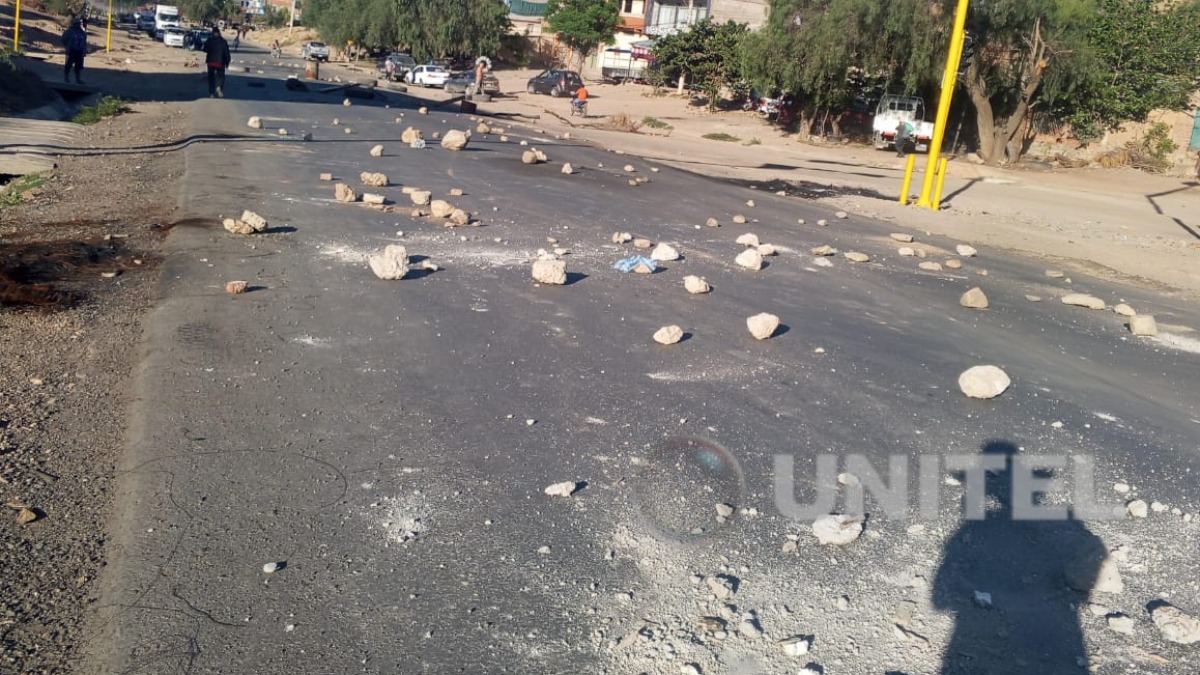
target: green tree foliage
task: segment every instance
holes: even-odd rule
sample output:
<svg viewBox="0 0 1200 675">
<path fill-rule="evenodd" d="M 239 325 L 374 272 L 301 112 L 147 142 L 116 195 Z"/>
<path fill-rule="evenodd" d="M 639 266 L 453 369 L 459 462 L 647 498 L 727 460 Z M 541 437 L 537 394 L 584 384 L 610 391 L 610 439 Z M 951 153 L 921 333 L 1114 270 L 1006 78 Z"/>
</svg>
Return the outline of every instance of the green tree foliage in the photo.
<svg viewBox="0 0 1200 675">
<path fill-rule="evenodd" d="M 1127 121 L 1143 121 L 1153 109 L 1186 109 L 1200 77 L 1200 3 L 1165 3 L 1152 0 L 1098 0 L 1099 7 L 1086 33 L 1086 54 L 1078 60 L 1085 68 L 1083 80 L 1071 96 L 1059 96 L 1053 103 L 1057 119 L 1070 123 L 1075 136 L 1085 140 L 1097 137 Z"/>
<path fill-rule="evenodd" d="M 601 44 L 613 44 L 614 34 L 620 22 L 620 9 L 616 0 L 549 0 L 544 19 L 548 28 L 558 34 L 560 40 L 570 48 L 578 57 L 581 63 Z"/>
<path fill-rule="evenodd" d="M 304 15 L 305 24 L 317 28 L 324 40 L 334 44 L 343 44 L 350 39 L 361 45 L 408 47 L 417 58 L 451 56 L 470 56 L 494 54 L 499 49 L 501 39 L 509 27 L 507 6 L 500 0 L 404 0 L 306 0 Z"/>
<path fill-rule="evenodd" d="M 176 5 L 187 20 L 199 22 L 225 19 L 240 21 L 243 13 L 239 2 L 235 0 L 179 0 Z M 172 4 L 165 1 L 161 4 Z"/>
<path fill-rule="evenodd" d="M 705 19 L 689 28 L 657 39 L 654 44 L 655 61 L 662 75 L 673 80 L 684 78 L 704 92 L 708 99 L 710 109 L 715 108 L 722 87 L 735 88 L 742 79 L 741 64 L 742 42 L 748 33 L 748 26 L 731 21 L 721 24 Z"/>
</svg>

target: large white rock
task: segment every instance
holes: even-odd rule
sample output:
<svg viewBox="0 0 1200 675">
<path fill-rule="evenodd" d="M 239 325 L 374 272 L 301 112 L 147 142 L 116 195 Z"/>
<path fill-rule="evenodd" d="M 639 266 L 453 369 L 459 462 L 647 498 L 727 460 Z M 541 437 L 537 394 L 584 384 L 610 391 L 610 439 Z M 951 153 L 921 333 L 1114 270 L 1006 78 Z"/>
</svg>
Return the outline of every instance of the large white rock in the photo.
<svg viewBox="0 0 1200 675">
<path fill-rule="evenodd" d="M 389 179 L 385 174 L 378 172 L 360 172 L 360 181 L 365 185 L 373 187 L 385 187 L 389 185 Z"/>
<path fill-rule="evenodd" d="M 384 150 L 384 145 L 378 144 L 371 148 L 369 152 L 370 156 L 375 157 L 382 157 Z"/>
<path fill-rule="evenodd" d="M 972 367 L 963 372 L 958 379 L 960 390 L 967 396 L 972 398 L 989 399 L 1000 395 L 1010 386 L 1011 381 L 1008 375 L 999 367 L 991 365 L 981 365 Z"/>
<path fill-rule="evenodd" d="M 960 299 L 960 305 L 964 307 L 978 309 L 986 309 L 989 305 L 988 299 L 984 292 L 979 287 L 975 287 L 963 293 Z"/>
<path fill-rule="evenodd" d="M 759 238 L 756 234 L 750 233 L 743 233 L 736 238 L 736 243 L 749 247 L 758 247 L 760 242 Z"/>
<path fill-rule="evenodd" d="M 677 250 L 673 247 L 665 243 L 661 243 L 652 250 L 650 255 L 651 259 L 658 261 L 671 261 L 678 260 L 680 256 Z"/>
<path fill-rule="evenodd" d="M 257 116 L 253 116 L 248 119 L 247 126 L 254 129 L 262 129 L 263 125 L 261 118 Z"/>
<path fill-rule="evenodd" d="M 667 345 L 677 344 L 683 337 L 683 331 L 678 325 L 669 325 L 661 328 L 653 334 L 653 339 L 660 344 Z"/>
<path fill-rule="evenodd" d="M 378 278 L 386 280 L 396 280 L 404 278 L 408 271 L 408 255 L 405 247 L 400 245 L 388 245 L 382 253 L 368 257 L 368 262 L 371 269 Z"/>
<path fill-rule="evenodd" d="M 703 294 L 711 291 L 711 287 L 705 279 L 694 275 L 684 276 L 683 282 L 684 286 L 688 293 L 695 294 Z"/>
<path fill-rule="evenodd" d="M 853 262 L 860 263 L 865 263 L 870 261 L 869 255 L 861 252 L 852 251 L 844 253 L 844 257 Z"/>
<path fill-rule="evenodd" d="M 441 140 L 441 146 L 445 149 L 456 151 L 461 150 L 467 146 L 469 139 L 469 133 L 459 130 L 449 130 Z"/>
<path fill-rule="evenodd" d="M 821 545 L 846 545 L 857 539 L 862 533 L 864 520 L 863 516 L 843 514 L 831 514 L 816 519 L 812 525 L 812 530 Z"/>
<path fill-rule="evenodd" d="M 1156 321 L 1153 315 L 1140 314 L 1129 317 L 1129 329 L 1133 335 L 1142 336 L 1153 336 L 1157 335 L 1157 328 Z"/>
<path fill-rule="evenodd" d="M 749 332 L 757 339 L 762 340 L 770 338 L 779 327 L 780 321 L 778 316 L 765 312 L 747 318 L 746 322 Z"/>
<path fill-rule="evenodd" d="M 1062 297 L 1061 302 L 1068 305 L 1085 307 L 1091 309 L 1098 310 L 1102 310 L 1106 308 L 1106 304 L 1103 300 L 1090 295 L 1079 293 L 1072 293 Z"/>
<path fill-rule="evenodd" d="M 438 199 L 430 201 L 429 207 L 431 215 L 437 218 L 447 218 L 454 211 L 455 207 L 446 200 Z"/>
<path fill-rule="evenodd" d="M 1151 619 L 1162 635 L 1166 640 L 1180 644 L 1190 644 L 1200 641 L 1200 620 L 1169 604 L 1160 604 L 1151 611 Z"/>
<path fill-rule="evenodd" d="M 1080 553 L 1068 561 L 1064 567 L 1064 577 L 1068 586 L 1078 591 L 1117 594 L 1124 592 L 1123 583 L 1116 560 L 1101 547 L 1096 547 Z"/>
<path fill-rule="evenodd" d="M 975 248 L 971 246 L 963 244 L 956 245 L 956 250 L 957 254 L 963 257 L 972 257 L 978 254 Z"/>
<path fill-rule="evenodd" d="M 578 488 L 578 483 L 571 481 L 567 481 L 549 485 L 544 489 L 544 493 L 549 496 L 570 497 Z"/>
<path fill-rule="evenodd" d="M 760 270 L 763 265 L 763 256 L 755 248 L 747 248 L 735 258 L 735 262 L 742 267 L 753 270 Z"/>
<path fill-rule="evenodd" d="M 559 260 L 538 260 L 533 263 L 532 270 L 532 278 L 536 281 L 540 283 L 552 285 L 562 285 L 566 283 L 566 265 L 565 261 Z"/>
</svg>

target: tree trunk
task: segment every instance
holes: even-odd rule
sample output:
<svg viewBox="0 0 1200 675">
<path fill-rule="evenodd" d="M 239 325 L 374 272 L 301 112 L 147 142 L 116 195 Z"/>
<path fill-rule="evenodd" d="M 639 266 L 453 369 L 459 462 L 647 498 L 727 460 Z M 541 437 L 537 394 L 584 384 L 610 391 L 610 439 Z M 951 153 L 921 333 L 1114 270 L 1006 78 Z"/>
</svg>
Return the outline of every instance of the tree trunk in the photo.
<svg viewBox="0 0 1200 675">
<path fill-rule="evenodd" d="M 684 94 L 686 78 L 686 71 L 681 71 L 677 84 L 677 94 L 680 95 Z"/>
<path fill-rule="evenodd" d="M 1046 55 L 1047 47 L 1040 34 L 1040 19 L 1034 23 L 1032 36 L 1026 41 L 1028 52 L 1021 68 L 1015 107 L 1008 115 L 998 117 L 992 106 L 984 76 L 975 60 L 969 65 L 965 76 L 966 86 L 969 97 L 976 110 L 976 122 L 980 145 L 979 154 L 984 163 L 995 164 L 1002 159 L 1013 164 L 1020 159 L 1023 144 L 1019 142 L 1014 145 L 1014 140 L 1024 127 L 1031 112 L 1031 102 L 1038 89 L 1047 64 Z"/>
</svg>

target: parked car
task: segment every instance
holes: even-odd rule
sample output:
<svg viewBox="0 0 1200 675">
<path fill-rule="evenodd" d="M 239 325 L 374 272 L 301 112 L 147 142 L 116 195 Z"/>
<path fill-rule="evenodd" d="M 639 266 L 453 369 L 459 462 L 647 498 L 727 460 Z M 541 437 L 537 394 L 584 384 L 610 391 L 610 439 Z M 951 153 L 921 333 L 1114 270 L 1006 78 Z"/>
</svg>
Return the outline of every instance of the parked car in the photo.
<svg viewBox="0 0 1200 675">
<path fill-rule="evenodd" d="M 529 80 L 527 86 L 528 93 L 533 94 L 543 93 L 556 97 L 560 97 L 565 95 L 572 96 L 579 87 L 584 85 L 579 73 L 574 71 L 550 69 L 542 72 Z"/>
<path fill-rule="evenodd" d="M 471 70 L 454 75 L 445 81 L 444 90 L 450 93 L 459 93 L 474 92 L 476 87 L 475 72 Z M 495 95 L 500 93 L 500 84 L 498 78 L 491 74 L 485 74 L 482 83 L 482 92 L 487 95 Z"/>
<path fill-rule="evenodd" d="M 156 26 L 154 13 L 150 12 L 151 13 L 139 13 L 136 20 L 138 30 L 146 32 L 152 36 L 155 31 Z"/>
<path fill-rule="evenodd" d="M 417 67 L 416 61 L 410 54 L 398 53 L 391 53 L 379 65 L 379 69 L 387 76 L 389 69 L 388 67 L 391 63 L 390 79 L 394 81 L 399 81 L 404 80 L 408 72 Z"/>
<path fill-rule="evenodd" d="M 164 30 L 163 42 L 164 46 L 181 48 L 185 47 L 185 36 L 187 31 L 183 29 L 175 27 L 169 27 Z"/>
<path fill-rule="evenodd" d="M 418 84 L 430 87 L 442 87 L 450 76 L 449 70 L 439 65 L 418 65 L 406 74 L 405 81 L 414 85 Z"/>
<path fill-rule="evenodd" d="M 317 41 L 310 41 L 303 44 L 300 51 L 300 55 L 303 59 L 307 60 L 328 61 L 330 55 L 329 48 L 325 43 Z"/>
<path fill-rule="evenodd" d="M 212 35 L 211 30 L 204 28 L 194 28 L 187 31 L 184 37 L 184 47 L 193 51 L 203 50 L 208 40 Z"/>
</svg>

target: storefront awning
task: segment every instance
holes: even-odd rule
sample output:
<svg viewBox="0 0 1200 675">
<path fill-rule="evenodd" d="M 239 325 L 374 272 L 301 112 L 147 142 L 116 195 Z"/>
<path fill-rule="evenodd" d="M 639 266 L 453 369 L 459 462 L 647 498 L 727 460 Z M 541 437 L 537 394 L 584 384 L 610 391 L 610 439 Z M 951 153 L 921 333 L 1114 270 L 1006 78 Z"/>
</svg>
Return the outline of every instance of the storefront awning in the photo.
<svg viewBox="0 0 1200 675">
<path fill-rule="evenodd" d="M 651 60 L 654 58 L 651 50 L 652 42 L 647 40 L 632 43 L 631 48 L 632 58 L 636 59 Z"/>
</svg>

